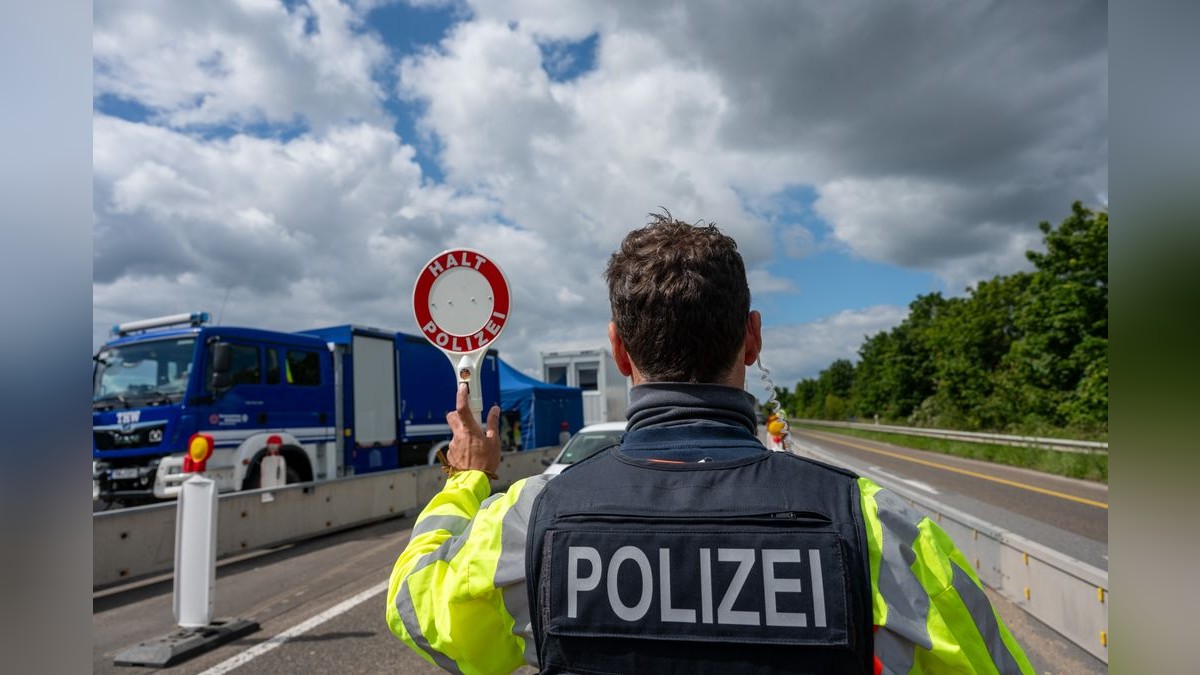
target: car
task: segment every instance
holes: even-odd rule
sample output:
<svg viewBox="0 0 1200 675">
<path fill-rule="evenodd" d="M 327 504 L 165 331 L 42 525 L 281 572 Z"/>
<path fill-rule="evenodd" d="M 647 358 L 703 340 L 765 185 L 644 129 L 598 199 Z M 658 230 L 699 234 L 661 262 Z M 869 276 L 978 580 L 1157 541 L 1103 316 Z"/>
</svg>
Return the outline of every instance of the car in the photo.
<svg viewBox="0 0 1200 675">
<path fill-rule="evenodd" d="M 552 460 L 548 460 L 548 465 L 543 474 L 554 476 L 560 473 L 571 464 L 587 458 L 599 451 L 618 443 L 625 432 L 627 421 L 599 423 L 583 427 L 570 438 L 556 457 Z"/>
</svg>

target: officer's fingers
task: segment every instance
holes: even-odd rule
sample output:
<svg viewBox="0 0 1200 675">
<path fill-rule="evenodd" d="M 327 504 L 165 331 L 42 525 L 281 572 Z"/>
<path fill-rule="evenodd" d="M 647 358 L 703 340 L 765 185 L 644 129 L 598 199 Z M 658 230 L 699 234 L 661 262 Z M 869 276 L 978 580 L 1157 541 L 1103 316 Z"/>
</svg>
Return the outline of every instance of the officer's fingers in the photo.
<svg viewBox="0 0 1200 675">
<path fill-rule="evenodd" d="M 446 414 L 446 420 L 453 434 L 457 435 L 461 433 L 463 429 L 463 426 L 458 411 L 451 411 Z"/>
<path fill-rule="evenodd" d="M 499 407 L 494 404 L 488 413 L 486 424 L 487 425 L 486 434 L 487 438 L 494 438 L 498 436 L 499 429 L 500 411 Z"/>
<path fill-rule="evenodd" d="M 469 385 L 465 382 L 460 382 L 457 387 L 456 396 L 456 409 L 461 416 L 470 411 L 469 410 Z"/>
<path fill-rule="evenodd" d="M 467 383 L 460 383 L 457 390 L 456 407 L 456 413 L 464 429 L 470 432 L 479 433 L 480 431 L 478 422 L 475 417 L 470 408 L 470 404 L 469 389 Z"/>
</svg>

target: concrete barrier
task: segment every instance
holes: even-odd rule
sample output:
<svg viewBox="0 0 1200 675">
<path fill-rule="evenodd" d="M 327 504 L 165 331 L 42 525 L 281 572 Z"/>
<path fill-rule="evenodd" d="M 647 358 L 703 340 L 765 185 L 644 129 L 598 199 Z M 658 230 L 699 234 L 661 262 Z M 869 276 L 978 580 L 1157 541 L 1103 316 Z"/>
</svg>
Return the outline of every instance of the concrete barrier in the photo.
<svg viewBox="0 0 1200 675">
<path fill-rule="evenodd" d="M 443 487 L 446 476 L 437 466 L 423 466 L 320 482 L 289 485 L 285 487 L 223 494 L 218 501 L 217 554 L 219 559 L 416 512 Z M 158 504 L 93 514 L 93 589 L 172 571 L 174 565 L 176 502 Z M 494 488 L 501 491 L 519 479 L 542 472 L 542 459 L 555 457 L 558 447 L 503 454 Z"/>
</svg>

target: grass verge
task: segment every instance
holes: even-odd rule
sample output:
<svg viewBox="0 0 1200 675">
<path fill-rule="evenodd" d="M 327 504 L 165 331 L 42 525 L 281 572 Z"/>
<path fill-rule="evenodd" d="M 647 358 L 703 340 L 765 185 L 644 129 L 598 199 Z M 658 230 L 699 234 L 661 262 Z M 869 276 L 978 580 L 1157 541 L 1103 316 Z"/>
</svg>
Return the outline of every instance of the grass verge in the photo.
<svg viewBox="0 0 1200 675">
<path fill-rule="evenodd" d="M 1068 477 L 1108 483 L 1108 453 L 1087 454 L 981 443 L 972 443 L 954 440 L 812 425 L 790 421 L 790 427 L 851 436 L 895 444 L 900 446 L 1035 470 Z"/>
</svg>

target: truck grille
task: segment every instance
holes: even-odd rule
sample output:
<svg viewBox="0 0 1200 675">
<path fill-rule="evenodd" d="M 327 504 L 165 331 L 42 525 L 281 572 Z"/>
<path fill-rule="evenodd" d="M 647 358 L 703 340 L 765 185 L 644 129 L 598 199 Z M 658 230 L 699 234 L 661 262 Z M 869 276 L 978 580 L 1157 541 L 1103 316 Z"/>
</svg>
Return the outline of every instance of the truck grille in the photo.
<svg viewBox="0 0 1200 675">
<path fill-rule="evenodd" d="M 144 427 L 126 432 L 111 430 L 94 430 L 94 441 L 97 450 L 119 450 L 152 446 L 156 446 L 162 443 L 165 426 Z"/>
</svg>

